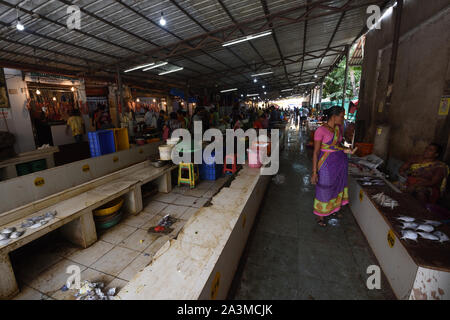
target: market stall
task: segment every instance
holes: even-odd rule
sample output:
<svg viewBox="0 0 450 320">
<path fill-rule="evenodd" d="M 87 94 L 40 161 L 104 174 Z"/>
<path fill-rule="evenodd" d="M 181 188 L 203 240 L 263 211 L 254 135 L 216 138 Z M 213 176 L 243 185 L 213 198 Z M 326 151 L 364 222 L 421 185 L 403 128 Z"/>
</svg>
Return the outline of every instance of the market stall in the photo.
<svg viewBox="0 0 450 320">
<path fill-rule="evenodd" d="M 351 208 L 355 218 L 369 243 L 397 298 L 402 299 L 450 299 L 450 242 L 448 238 L 450 234 L 450 216 L 427 211 L 418 201 L 408 194 L 402 193 L 389 183 L 376 168 L 370 169 L 363 166 L 356 168 L 352 165 L 349 181 L 349 195 Z"/>
</svg>

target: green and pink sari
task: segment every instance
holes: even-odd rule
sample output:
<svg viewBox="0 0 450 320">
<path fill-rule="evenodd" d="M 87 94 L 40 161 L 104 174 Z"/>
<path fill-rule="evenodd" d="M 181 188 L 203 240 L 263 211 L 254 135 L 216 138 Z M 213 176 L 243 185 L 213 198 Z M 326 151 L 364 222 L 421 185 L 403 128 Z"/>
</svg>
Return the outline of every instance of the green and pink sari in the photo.
<svg viewBox="0 0 450 320">
<path fill-rule="evenodd" d="M 344 149 L 339 145 L 342 141 L 342 134 L 340 128 L 336 126 L 334 136 L 326 127 L 322 127 L 316 130 L 315 139 L 322 142 L 318 165 L 318 182 L 316 186 L 316 195 L 314 201 L 314 214 L 323 217 L 329 216 L 339 211 L 341 207 L 349 203 L 347 182 L 348 180 L 348 160 L 347 156 L 343 151 Z"/>
</svg>

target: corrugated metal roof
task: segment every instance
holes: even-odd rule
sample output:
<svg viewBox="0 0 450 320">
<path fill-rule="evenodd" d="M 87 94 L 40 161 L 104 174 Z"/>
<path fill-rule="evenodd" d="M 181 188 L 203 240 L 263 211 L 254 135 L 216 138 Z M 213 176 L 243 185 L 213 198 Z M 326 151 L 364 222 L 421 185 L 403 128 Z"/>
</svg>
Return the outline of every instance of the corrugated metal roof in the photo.
<svg viewBox="0 0 450 320">
<path fill-rule="evenodd" d="M 314 79 L 314 74 L 321 76 L 333 65 L 345 45 L 351 44 L 364 28 L 366 19 L 366 6 L 376 3 L 384 6 L 388 1 L 362 0 L 166 0 L 158 1 L 130 0 L 81 0 L 74 3 L 81 8 L 81 30 L 69 30 L 66 26 L 68 16 L 67 8 L 73 2 L 65 0 L 0 0 L 0 63 L 5 66 L 9 64 L 22 64 L 28 68 L 37 67 L 55 68 L 78 74 L 115 73 L 117 64 L 123 70 L 144 63 L 155 61 L 168 61 L 168 65 L 148 72 L 136 71 L 126 75 L 172 82 L 189 83 L 193 86 L 238 86 L 255 90 L 258 86 L 253 85 L 251 74 L 270 69 L 275 73 L 260 78 L 274 89 L 278 86 Z M 272 35 L 222 48 L 220 38 L 235 39 L 247 35 L 272 29 Z M 163 76 L 156 75 L 163 70 L 171 70 L 177 66 L 185 68 L 181 71 Z M 22 33 L 16 29 L 17 14 L 26 28 Z M 162 12 L 168 24 L 163 27 L 158 24 Z M 330 51 L 329 45 L 335 48 L 338 52 Z"/>
</svg>

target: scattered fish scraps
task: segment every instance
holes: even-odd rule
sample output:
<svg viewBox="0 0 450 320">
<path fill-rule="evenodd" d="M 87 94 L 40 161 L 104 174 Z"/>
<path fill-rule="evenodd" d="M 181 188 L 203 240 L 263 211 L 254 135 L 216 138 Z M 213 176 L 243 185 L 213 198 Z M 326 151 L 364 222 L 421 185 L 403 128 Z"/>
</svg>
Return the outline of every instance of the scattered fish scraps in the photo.
<svg viewBox="0 0 450 320">
<path fill-rule="evenodd" d="M 400 239 L 405 239 L 412 240 L 417 242 L 418 234 L 419 233 L 409 230 L 403 230 L 402 233 L 402 238 Z"/>
<path fill-rule="evenodd" d="M 116 292 L 116 288 L 111 288 L 104 294 L 103 287 L 104 289 L 104 284 L 100 282 L 96 283 L 93 283 L 89 281 L 84 281 L 83 284 L 75 295 L 78 300 L 112 300 Z M 71 287 L 69 286 L 65 285 L 68 287 Z"/>
<path fill-rule="evenodd" d="M 440 239 L 439 237 L 433 234 L 426 232 L 418 232 L 419 235 L 423 238 L 429 240 L 435 241 L 439 241 Z"/>
<path fill-rule="evenodd" d="M 415 220 L 416 219 L 411 217 L 405 216 L 401 216 L 396 218 L 398 220 L 400 220 L 406 222 L 414 222 Z"/>
<path fill-rule="evenodd" d="M 434 227 L 430 225 L 424 224 L 419 225 L 416 229 L 417 230 L 428 232 L 432 232 L 434 231 Z"/>
<path fill-rule="evenodd" d="M 389 207 L 392 209 L 393 209 L 398 206 L 399 206 L 398 201 L 395 200 L 386 195 L 382 192 L 383 193 L 379 193 L 371 197 L 378 203 L 378 204 L 384 207 Z"/>
<path fill-rule="evenodd" d="M 436 231 L 432 234 L 438 237 L 440 242 L 441 242 L 441 243 L 450 241 L 449 237 L 444 233 L 440 231 Z"/>
</svg>

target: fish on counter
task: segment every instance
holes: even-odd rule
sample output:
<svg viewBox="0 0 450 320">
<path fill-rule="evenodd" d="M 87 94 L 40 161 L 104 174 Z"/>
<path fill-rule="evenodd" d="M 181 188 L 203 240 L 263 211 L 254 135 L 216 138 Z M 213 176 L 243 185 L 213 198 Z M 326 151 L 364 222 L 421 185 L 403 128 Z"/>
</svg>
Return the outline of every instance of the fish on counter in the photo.
<svg viewBox="0 0 450 320">
<path fill-rule="evenodd" d="M 424 224 L 420 224 L 416 229 L 416 231 L 423 231 L 428 232 L 430 233 L 434 231 L 434 227 L 430 225 Z"/>
<path fill-rule="evenodd" d="M 432 234 L 438 237 L 440 242 L 442 243 L 450 241 L 449 237 L 444 233 L 440 231 L 436 231 Z"/>
<path fill-rule="evenodd" d="M 413 229 L 415 230 L 419 225 L 417 223 L 411 222 L 403 222 L 402 230 L 403 229 Z"/>
<path fill-rule="evenodd" d="M 440 227 L 438 226 L 442 225 L 442 222 L 431 220 L 423 220 L 425 224 L 431 225 L 435 227 Z"/>
<path fill-rule="evenodd" d="M 439 241 L 440 239 L 439 237 L 433 234 L 426 232 L 418 232 L 418 236 L 419 235 L 423 238 L 429 240 L 435 241 Z"/>
<path fill-rule="evenodd" d="M 416 219 L 411 217 L 405 216 L 399 216 L 401 217 L 397 217 L 396 219 L 401 221 L 408 222 L 414 222 L 415 220 Z"/>
<path fill-rule="evenodd" d="M 405 239 L 412 240 L 417 242 L 418 237 L 418 233 L 410 230 L 403 230 L 402 233 L 402 238 L 400 239 Z"/>
</svg>

